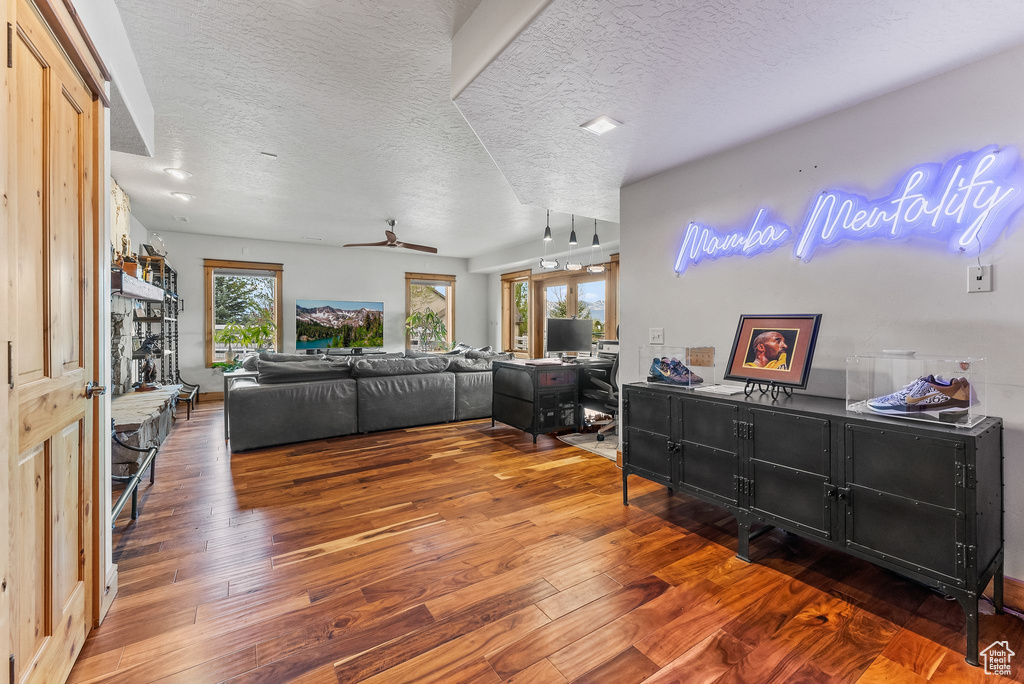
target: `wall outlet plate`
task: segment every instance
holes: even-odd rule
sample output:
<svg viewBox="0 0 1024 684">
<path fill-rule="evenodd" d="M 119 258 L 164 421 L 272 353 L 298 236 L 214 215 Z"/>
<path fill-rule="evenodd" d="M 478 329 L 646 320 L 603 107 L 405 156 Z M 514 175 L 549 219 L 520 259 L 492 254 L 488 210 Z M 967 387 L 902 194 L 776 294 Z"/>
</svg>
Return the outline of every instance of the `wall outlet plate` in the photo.
<svg viewBox="0 0 1024 684">
<path fill-rule="evenodd" d="M 659 345 L 664 344 L 664 328 L 649 328 L 649 344 L 654 344 Z"/>
<path fill-rule="evenodd" d="M 969 266 L 969 276 L 968 293 L 987 292 L 993 291 L 992 280 L 992 265 L 987 265 L 977 266 Z"/>
</svg>

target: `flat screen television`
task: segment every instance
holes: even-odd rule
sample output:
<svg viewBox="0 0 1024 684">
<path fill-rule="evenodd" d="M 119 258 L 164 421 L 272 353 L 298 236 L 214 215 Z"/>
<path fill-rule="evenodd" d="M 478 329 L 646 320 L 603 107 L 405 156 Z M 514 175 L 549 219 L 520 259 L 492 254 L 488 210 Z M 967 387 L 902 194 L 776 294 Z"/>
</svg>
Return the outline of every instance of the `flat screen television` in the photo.
<svg viewBox="0 0 1024 684">
<path fill-rule="evenodd" d="M 575 319 L 547 318 L 547 352 L 591 352 L 593 343 L 593 319 Z"/>
<path fill-rule="evenodd" d="M 296 300 L 296 350 L 335 348 L 374 348 L 384 346 L 384 335 L 383 302 L 312 300 Z"/>
</svg>

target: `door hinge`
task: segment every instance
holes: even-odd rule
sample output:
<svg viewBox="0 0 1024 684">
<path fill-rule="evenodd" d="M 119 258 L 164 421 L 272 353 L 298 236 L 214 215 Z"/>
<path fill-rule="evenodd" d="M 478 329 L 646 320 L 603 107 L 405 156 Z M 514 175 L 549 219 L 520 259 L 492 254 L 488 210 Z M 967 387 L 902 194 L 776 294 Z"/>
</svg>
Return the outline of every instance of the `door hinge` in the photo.
<svg viewBox="0 0 1024 684">
<path fill-rule="evenodd" d="M 968 489 L 974 489 L 976 485 L 975 465 L 961 462 L 956 462 L 956 486 Z"/>
<path fill-rule="evenodd" d="M 13 359 L 13 341 L 8 341 L 8 384 L 10 389 L 14 389 L 15 384 L 14 380 Z"/>
<path fill-rule="evenodd" d="M 754 482 L 750 479 L 738 476 L 734 476 L 734 488 L 737 494 L 743 494 L 752 497 L 754 492 Z"/>
<path fill-rule="evenodd" d="M 8 68 L 13 68 L 13 29 L 12 25 L 9 21 L 7 24 L 7 64 Z"/>
<path fill-rule="evenodd" d="M 749 440 L 753 439 L 753 434 L 754 424 L 743 421 L 733 420 L 734 436 L 735 436 L 743 440 Z"/>
<path fill-rule="evenodd" d="M 977 563 L 976 550 L 976 546 L 972 545 L 966 545 L 962 543 L 956 543 L 956 563 L 958 567 L 968 568 L 975 567 Z"/>
</svg>

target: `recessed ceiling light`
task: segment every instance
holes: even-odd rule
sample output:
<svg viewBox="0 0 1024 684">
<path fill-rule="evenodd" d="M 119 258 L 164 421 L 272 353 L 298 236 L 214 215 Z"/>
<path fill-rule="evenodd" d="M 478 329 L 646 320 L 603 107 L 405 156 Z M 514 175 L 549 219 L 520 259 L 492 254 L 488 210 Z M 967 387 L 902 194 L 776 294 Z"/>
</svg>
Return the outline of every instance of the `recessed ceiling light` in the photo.
<svg viewBox="0 0 1024 684">
<path fill-rule="evenodd" d="M 181 180 L 187 179 L 193 175 L 193 174 L 187 171 L 181 169 L 171 168 L 165 168 L 164 171 L 170 175 Z"/>
<path fill-rule="evenodd" d="M 605 115 L 601 115 L 594 119 L 579 126 L 598 135 L 600 135 L 624 124 Z"/>
<path fill-rule="evenodd" d="M 194 199 L 194 195 L 182 192 L 172 192 L 171 195 L 183 201 L 190 201 Z"/>
<path fill-rule="evenodd" d="M 171 217 L 176 221 L 181 222 L 187 223 L 191 220 L 186 216 L 181 216 L 175 215 Z"/>
<path fill-rule="evenodd" d="M 263 151 L 260 154 L 266 157 L 273 159 L 277 159 L 278 155 L 270 152 Z"/>
</svg>

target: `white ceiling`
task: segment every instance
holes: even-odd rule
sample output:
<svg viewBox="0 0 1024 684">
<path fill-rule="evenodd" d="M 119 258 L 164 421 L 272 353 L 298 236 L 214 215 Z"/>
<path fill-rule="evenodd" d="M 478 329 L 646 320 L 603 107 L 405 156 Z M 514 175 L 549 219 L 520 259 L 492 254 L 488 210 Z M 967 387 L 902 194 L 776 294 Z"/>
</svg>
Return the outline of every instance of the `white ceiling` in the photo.
<svg viewBox="0 0 1024 684">
<path fill-rule="evenodd" d="M 555 0 L 455 101 L 523 202 L 618 221 L 619 188 L 666 169 L 877 96 L 1024 42 L 1024 2 L 1017 0 L 840 0 L 821 2 L 799 0 Z M 577 127 L 603 113 L 628 125 L 599 137 Z M 905 120 L 891 122 L 895 126 L 912 126 L 917 112 L 908 112 Z"/>
<path fill-rule="evenodd" d="M 149 229 L 304 242 L 303 237 L 322 237 L 324 245 L 382 240 L 387 218 L 397 218 L 399 239 L 438 247 L 442 255 L 466 257 L 535 238 L 539 241 L 544 227 L 544 209 L 522 205 L 450 99 L 451 37 L 481 0 L 278 0 L 255 3 L 250 0 L 116 0 L 155 107 L 156 149 L 153 159 L 114 152 L 111 172 L 132 199 L 133 214 Z M 162 170 L 179 166 L 195 175 L 178 182 Z M 169 195 L 174 190 L 196 195 L 187 204 Z M 569 216 L 552 216 L 554 228 L 568 227 Z M 261 156 L 261 150 L 279 154 L 277 161 Z M 174 215 L 188 216 L 189 223 L 175 222 Z"/>
</svg>

